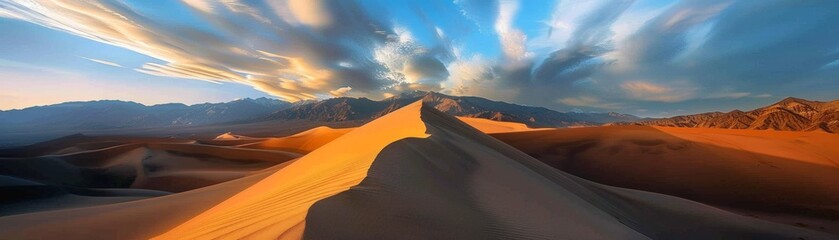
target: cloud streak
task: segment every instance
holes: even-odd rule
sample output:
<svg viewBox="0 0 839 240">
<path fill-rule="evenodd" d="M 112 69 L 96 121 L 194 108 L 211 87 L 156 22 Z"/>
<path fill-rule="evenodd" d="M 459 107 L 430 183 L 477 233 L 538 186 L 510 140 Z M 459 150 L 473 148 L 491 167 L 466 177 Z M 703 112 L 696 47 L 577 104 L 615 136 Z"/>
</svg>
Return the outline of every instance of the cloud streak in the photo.
<svg viewBox="0 0 839 240">
<path fill-rule="evenodd" d="M 83 57 L 81 57 L 81 58 L 97 63 L 114 67 L 123 67 L 122 65 L 112 62 L 98 59 Z"/>
</svg>

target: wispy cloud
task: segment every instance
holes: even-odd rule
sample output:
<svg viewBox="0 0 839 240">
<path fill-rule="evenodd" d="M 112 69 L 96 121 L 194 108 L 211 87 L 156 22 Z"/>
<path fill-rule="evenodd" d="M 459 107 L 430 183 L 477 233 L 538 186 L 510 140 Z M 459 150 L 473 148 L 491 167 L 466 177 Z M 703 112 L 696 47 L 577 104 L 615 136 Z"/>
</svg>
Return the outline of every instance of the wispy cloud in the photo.
<svg viewBox="0 0 839 240">
<path fill-rule="evenodd" d="M 101 64 L 116 67 L 123 67 L 122 65 L 112 62 L 103 60 L 90 58 L 86 57 L 80 57 L 90 61 Z"/>
<path fill-rule="evenodd" d="M 682 86 L 674 87 L 666 86 L 644 81 L 628 81 L 621 84 L 620 87 L 627 93 L 629 97 L 640 100 L 650 101 L 671 102 L 677 102 L 686 100 L 695 97 L 696 93 L 695 94 L 696 89 L 688 86 Z"/>
<path fill-rule="evenodd" d="M 498 35 L 502 50 L 507 57 L 514 60 L 520 60 L 526 57 L 527 51 L 525 44 L 526 40 L 526 35 L 512 25 L 519 8 L 519 1 L 515 0 L 499 1 L 498 16 L 495 25 L 495 29 Z"/>
<path fill-rule="evenodd" d="M 389 25 L 367 15 L 356 5 L 350 2 L 314 1 L 288 1 L 284 7 L 292 14 L 283 18 L 258 11 L 242 2 L 186 1 L 188 5 L 220 27 L 211 33 L 201 29 L 163 24 L 147 17 L 126 4 L 108 1 L 84 1 L 80 2 L 17 2 L 5 3 L 6 7 L 0 9 L 4 16 L 10 16 L 105 43 L 125 48 L 154 58 L 164 62 L 143 64 L 137 71 L 153 75 L 218 82 L 230 82 L 250 85 L 288 100 L 314 99 L 318 94 L 325 94 L 341 85 L 350 86 L 362 93 L 379 91 L 385 85 L 378 76 L 381 68 L 376 62 L 369 61 L 371 50 L 375 45 L 386 43 L 393 32 Z M 245 29 L 242 24 L 254 18 L 271 20 L 256 22 L 262 33 L 269 33 L 258 46 L 235 36 Z M 338 61 L 348 62 L 359 68 L 336 68 Z"/>
</svg>

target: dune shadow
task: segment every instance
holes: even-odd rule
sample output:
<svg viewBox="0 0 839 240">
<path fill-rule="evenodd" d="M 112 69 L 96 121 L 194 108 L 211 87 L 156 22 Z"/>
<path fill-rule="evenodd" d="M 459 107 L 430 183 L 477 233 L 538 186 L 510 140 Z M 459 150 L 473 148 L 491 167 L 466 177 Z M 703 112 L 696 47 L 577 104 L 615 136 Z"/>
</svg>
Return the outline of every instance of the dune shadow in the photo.
<svg viewBox="0 0 839 240">
<path fill-rule="evenodd" d="M 612 186 L 653 192 L 676 196 L 712 205 L 759 218 L 762 213 L 819 219 L 818 226 L 805 226 L 826 231 L 839 232 L 839 183 L 839 168 L 740 149 L 686 139 L 653 127 L 639 126 L 587 128 L 492 134 L 496 138 L 559 170 L 596 182 Z M 800 226 L 809 224 L 787 219 L 784 223 Z"/>
</svg>

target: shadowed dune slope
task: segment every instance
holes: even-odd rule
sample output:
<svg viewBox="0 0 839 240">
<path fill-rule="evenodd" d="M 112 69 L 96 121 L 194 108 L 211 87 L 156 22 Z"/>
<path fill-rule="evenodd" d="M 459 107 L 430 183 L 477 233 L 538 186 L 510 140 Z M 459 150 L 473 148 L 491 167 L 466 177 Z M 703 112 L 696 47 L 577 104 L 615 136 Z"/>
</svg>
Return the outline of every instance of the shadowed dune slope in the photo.
<svg viewBox="0 0 839 240">
<path fill-rule="evenodd" d="M 0 239 L 76 239 L 80 240 L 99 239 L 148 239 L 160 233 L 170 229 L 256 183 L 292 162 L 292 160 L 241 178 L 206 187 L 170 195 L 127 202 L 97 206 L 31 213 L 0 217 Z"/>
<path fill-rule="evenodd" d="M 0 157 L 0 216 L 4 216 L 82 207 L 89 207 L 157 197 L 204 187 L 244 177 L 301 156 L 296 153 L 206 145 L 178 142 L 167 139 L 153 144 L 154 139 L 142 139 L 91 137 L 74 137 L 81 145 L 57 144 L 55 148 L 42 147 L 26 149 L 29 154 L 35 154 L 34 150 L 44 151 L 45 155 L 37 157 Z M 89 150 L 79 150 L 69 154 L 51 155 L 57 149 L 78 149 L 95 148 L 99 146 L 104 148 Z"/>
<path fill-rule="evenodd" d="M 302 154 L 306 154 L 334 140 L 355 129 L 351 127 L 347 128 L 332 128 L 328 126 L 321 126 L 300 132 L 290 136 L 282 137 L 252 137 L 230 133 L 230 132 L 222 134 L 210 140 L 196 140 L 196 142 L 204 145 L 225 146 L 231 146 L 239 148 L 285 151 Z M 541 130 L 548 130 L 552 128 L 531 128 L 526 125 L 521 123 L 497 121 L 488 119 L 464 117 L 457 117 L 458 119 L 483 132 L 489 134 Z"/>
<path fill-rule="evenodd" d="M 375 156 L 388 144 L 400 139 L 412 137 L 426 137 L 424 124 L 418 120 L 421 103 L 414 103 L 385 117 L 373 121 L 344 135 L 308 154 L 263 180 L 216 206 L 158 237 L 158 239 L 211 238 L 253 238 L 262 239 L 283 237 L 299 238 L 305 225 L 304 219 L 309 208 L 316 201 L 338 193 L 358 184 L 365 176 L 368 169 Z"/>
<path fill-rule="evenodd" d="M 300 155 L 295 153 L 192 144 L 172 143 L 144 143 L 142 144 L 127 144 L 101 149 L 86 151 L 63 155 L 49 155 L 27 158 L 0 158 L 0 174 L 54 185 L 97 188 L 138 188 L 177 192 L 210 185 L 237 178 L 262 169 L 299 157 Z"/>
<path fill-rule="evenodd" d="M 121 145 L 133 143 L 189 143 L 193 140 L 169 138 L 135 137 L 99 136 L 89 136 L 81 134 L 75 134 L 25 146 L 8 149 L 0 149 L 0 157 L 34 157 L 46 155 L 57 155 L 66 154 L 106 148 Z"/>
<path fill-rule="evenodd" d="M 793 225 L 804 226 L 823 231 L 839 233 L 839 183 L 839 139 L 836 135 L 822 132 L 802 132 L 690 128 L 645 127 L 635 126 L 586 128 L 495 134 L 494 137 L 560 170 L 603 184 L 655 192 L 682 197 Z M 784 218 L 773 217 L 780 213 Z"/>
<path fill-rule="evenodd" d="M 321 126 L 288 137 L 270 138 L 255 138 L 227 133 L 219 136 L 213 141 L 205 141 L 209 144 L 231 146 L 235 146 L 243 148 L 289 151 L 303 154 L 308 153 L 340 137 L 354 129 L 355 128 L 332 128 L 325 126 Z M 458 117 L 461 120 L 485 133 L 501 133 L 522 131 L 545 130 L 537 128 L 530 128 L 526 125 L 521 123 L 505 122 L 478 118 Z"/>
<path fill-rule="evenodd" d="M 256 184 L 158 237 L 158 239 L 211 238 L 296 239 L 301 237 L 311 239 L 484 239 L 491 238 L 546 239 L 830 239 L 836 236 L 738 215 L 695 202 L 665 195 L 604 186 L 556 170 L 523 153 L 488 136 L 452 117 L 415 103 L 352 131 L 314 151 Z"/>
</svg>

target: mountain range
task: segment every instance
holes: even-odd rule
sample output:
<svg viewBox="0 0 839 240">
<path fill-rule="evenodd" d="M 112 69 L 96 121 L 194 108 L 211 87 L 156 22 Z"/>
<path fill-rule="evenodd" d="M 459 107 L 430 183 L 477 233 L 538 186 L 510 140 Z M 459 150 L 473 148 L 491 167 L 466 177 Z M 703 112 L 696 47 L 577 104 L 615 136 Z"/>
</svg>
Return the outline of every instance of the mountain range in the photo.
<svg viewBox="0 0 839 240">
<path fill-rule="evenodd" d="M 616 123 L 615 125 L 634 125 L 680 127 L 695 127 L 710 128 L 772 130 L 795 131 L 804 131 L 821 130 L 832 133 L 839 133 L 839 100 L 827 102 L 813 101 L 790 97 L 771 105 L 748 111 L 734 110 L 726 113 L 720 112 L 713 112 L 658 119 L 654 119 L 631 122 Z"/>
<path fill-rule="evenodd" d="M 82 102 L 71 102 L 13 110 L 0 111 L 0 146 L 18 146 L 78 133 L 98 135 L 102 134 L 164 136 L 175 134 L 172 130 L 180 129 L 177 134 L 184 136 L 222 129 L 229 131 L 236 126 L 251 128 L 256 125 L 266 128 L 281 129 L 277 124 L 290 125 L 305 123 L 324 125 L 359 126 L 415 101 L 422 100 L 432 107 L 451 115 L 524 123 L 532 127 L 595 126 L 610 122 L 630 122 L 640 118 L 630 115 L 615 113 L 563 113 L 541 107 L 532 107 L 494 101 L 478 97 L 450 96 L 435 92 L 411 91 L 379 101 L 362 98 L 341 97 L 317 101 L 304 101 L 291 103 L 269 98 L 243 99 L 220 103 L 208 103 L 189 105 L 174 103 L 147 106 L 136 102 L 109 100 Z M 151 133 L 153 128 L 157 133 Z"/>
<path fill-rule="evenodd" d="M 83 102 L 68 102 L 44 106 L 39 106 L 16 110 L 0 111 L 0 130 L 45 129 L 59 129 L 63 128 L 86 129 L 102 129 L 144 127 L 186 126 L 220 123 L 250 119 L 290 107 L 291 103 L 269 98 L 245 98 L 223 103 L 208 103 L 189 105 L 174 103 L 146 106 L 140 103 L 114 100 L 107 100 Z"/>
<path fill-rule="evenodd" d="M 290 120 L 301 119 L 328 122 L 357 120 L 370 121 L 416 101 L 422 100 L 426 105 L 453 116 L 480 118 L 502 121 L 523 123 L 533 127 L 595 126 L 611 122 L 628 122 L 635 121 L 641 118 L 632 115 L 616 113 L 583 113 L 571 112 L 565 113 L 552 110 L 542 107 L 525 106 L 469 96 L 451 96 L 435 92 L 417 91 L 409 91 L 380 101 L 376 101 L 365 98 L 357 98 L 341 97 L 305 104 L 296 105 L 267 116 L 266 119 L 277 120 Z"/>
<path fill-rule="evenodd" d="M 82 102 L 71 102 L 14 110 L 0 111 L 0 145 L 5 146 L 27 144 L 76 133 L 109 134 L 101 131 L 109 131 L 113 134 L 129 134 L 140 131 L 145 133 L 150 129 L 183 129 L 188 132 L 187 126 L 214 126 L 222 128 L 244 124 L 257 124 L 269 127 L 292 122 L 308 122 L 316 124 L 339 124 L 355 126 L 374 120 L 406 105 L 421 100 L 428 106 L 453 116 L 480 118 L 501 121 L 523 123 L 530 127 L 565 127 L 615 125 L 629 125 L 742 129 L 807 130 L 821 130 L 833 133 L 839 132 L 839 101 L 822 102 L 793 98 L 788 98 L 769 106 L 749 111 L 714 112 L 657 119 L 644 119 L 631 115 L 611 112 L 603 113 L 560 112 L 542 107 L 525 106 L 469 96 L 451 96 L 435 92 L 411 91 L 377 101 L 365 98 L 340 97 L 322 100 L 291 103 L 269 98 L 240 99 L 229 102 L 188 105 L 175 103 L 148 106 L 133 102 L 110 100 Z"/>
<path fill-rule="evenodd" d="M 39 106 L 16 110 L 0 111 L 0 130 L 55 129 L 103 129 L 153 127 L 187 126 L 239 122 L 254 122 L 270 120 L 306 120 L 326 122 L 334 122 L 359 120 L 363 122 L 372 120 L 418 100 L 422 100 L 439 110 L 452 115 L 523 123 L 539 127 L 562 127 L 578 125 L 598 125 L 604 123 L 620 121 L 633 121 L 640 118 L 630 115 L 615 113 L 563 113 L 540 107 L 525 106 L 490 100 L 478 97 L 450 96 L 434 92 L 412 91 L 379 101 L 362 98 L 341 97 L 317 101 L 310 101 L 291 103 L 269 98 L 243 99 L 220 103 L 208 103 L 189 105 L 174 103 L 147 106 L 136 102 L 109 100 L 82 102 L 69 102 L 44 106 Z"/>
</svg>

